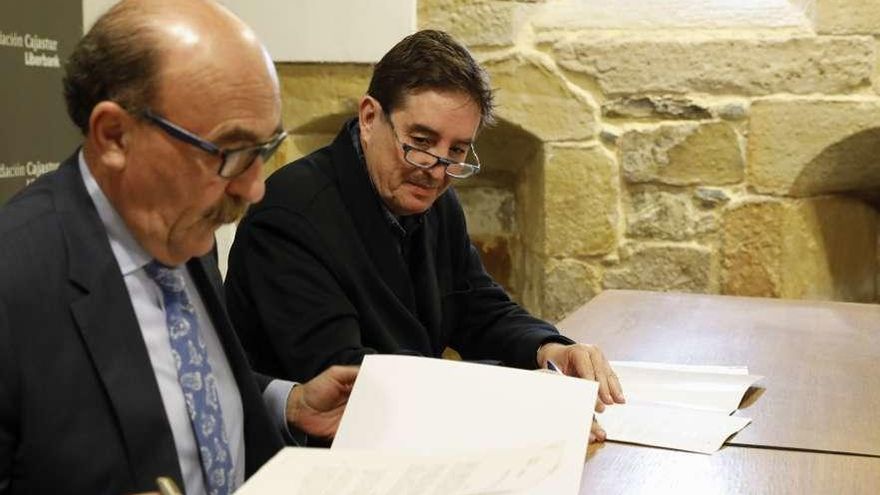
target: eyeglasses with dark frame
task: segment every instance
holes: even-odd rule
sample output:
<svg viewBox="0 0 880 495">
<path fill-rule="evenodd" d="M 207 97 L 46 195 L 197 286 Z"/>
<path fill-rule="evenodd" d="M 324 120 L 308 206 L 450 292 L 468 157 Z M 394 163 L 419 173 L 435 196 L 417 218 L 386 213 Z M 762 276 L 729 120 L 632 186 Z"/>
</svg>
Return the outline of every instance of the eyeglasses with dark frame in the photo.
<svg viewBox="0 0 880 495">
<path fill-rule="evenodd" d="M 231 179 L 240 175 L 250 168 L 259 156 L 264 163 L 277 151 L 277 149 L 287 136 L 287 131 L 281 131 L 268 141 L 257 145 L 233 149 L 223 149 L 210 142 L 199 137 L 195 134 L 171 122 L 148 109 L 143 112 L 143 117 L 172 137 L 196 147 L 208 153 L 219 157 L 221 161 L 217 174 L 226 179 Z"/>
<path fill-rule="evenodd" d="M 481 167 L 479 159 L 475 149 L 471 143 L 469 151 L 473 154 L 476 164 L 472 164 L 455 160 L 437 155 L 427 150 L 416 147 L 401 141 L 396 131 L 396 129 L 389 115 L 385 114 L 384 116 L 388 123 L 396 140 L 401 146 L 404 152 L 404 158 L 407 163 L 424 170 L 429 170 L 438 165 L 443 165 L 446 174 L 452 177 L 462 179 L 467 178 L 479 172 Z"/>
</svg>

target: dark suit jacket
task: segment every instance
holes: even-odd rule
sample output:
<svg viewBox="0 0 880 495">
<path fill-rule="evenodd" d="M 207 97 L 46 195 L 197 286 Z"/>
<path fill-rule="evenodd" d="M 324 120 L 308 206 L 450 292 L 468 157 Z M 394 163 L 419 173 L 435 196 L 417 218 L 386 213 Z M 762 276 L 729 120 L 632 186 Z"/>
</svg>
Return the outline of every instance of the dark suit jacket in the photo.
<svg viewBox="0 0 880 495">
<path fill-rule="evenodd" d="M 256 370 L 299 381 L 309 379 L 330 365 L 359 363 L 366 353 L 404 353 L 439 357 L 447 345 L 457 349 L 466 360 L 501 360 L 509 366 L 535 368 L 538 345 L 551 340 L 568 343 L 550 324 L 533 317 L 515 303 L 487 274 L 467 234 L 464 216 L 455 192 L 451 188 L 434 203 L 404 239 L 396 239 L 362 161 L 358 157 L 348 123 L 331 145 L 282 168 L 269 178 L 264 201 L 252 207 L 239 227 L 230 256 L 226 284 L 229 313 Z"/>
<path fill-rule="evenodd" d="M 155 477 L 170 474 L 182 485 L 178 459 L 157 384 L 129 296 L 100 219 L 83 184 L 75 156 L 65 161 L 57 171 L 43 176 L 0 209 L 0 480 L 10 479 L 9 494 L 68 493 L 126 493 L 156 490 Z M 187 265 L 221 339 L 241 394 L 245 421 L 246 473 L 251 474 L 281 447 L 281 441 L 267 414 L 258 385 L 228 321 L 219 290 L 221 279 L 211 256 L 191 260 Z"/>
</svg>

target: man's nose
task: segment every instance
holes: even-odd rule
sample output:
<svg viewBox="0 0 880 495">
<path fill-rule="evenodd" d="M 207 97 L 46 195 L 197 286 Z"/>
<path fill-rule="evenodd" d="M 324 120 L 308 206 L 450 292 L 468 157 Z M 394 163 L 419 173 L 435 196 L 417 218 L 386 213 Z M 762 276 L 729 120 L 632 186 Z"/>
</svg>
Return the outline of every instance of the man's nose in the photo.
<svg viewBox="0 0 880 495">
<path fill-rule="evenodd" d="M 446 164 L 439 160 L 438 159 L 433 167 L 427 170 L 434 180 L 438 181 L 442 181 L 445 177 L 446 173 Z"/>
<path fill-rule="evenodd" d="M 265 192 L 265 184 L 262 176 L 263 160 L 257 156 L 254 162 L 245 172 L 231 180 L 227 187 L 227 193 L 232 196 L 240 198 L 251 204 L 258 202 L 262 199 Z"/>
</svg>

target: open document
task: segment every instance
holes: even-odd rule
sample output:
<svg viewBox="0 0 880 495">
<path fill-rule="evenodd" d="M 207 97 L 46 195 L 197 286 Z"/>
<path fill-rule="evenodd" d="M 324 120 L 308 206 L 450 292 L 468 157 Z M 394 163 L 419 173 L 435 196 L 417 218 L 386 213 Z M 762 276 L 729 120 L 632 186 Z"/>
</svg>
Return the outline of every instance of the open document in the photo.
<svg viewBox="0 0 880 495">
<path fill-rule="evenodd" d="M 439 455 L 464 451 L 505 450 L 515 453 L 531 446 L 558 445 L 558 456 L 548 447 L 533 449 L 540 454 L 532 463 L 558 466 L 544 478 L 530 486 L 508 487 L 503 493 L 564 495 L 578 493 L 598 386 L 596 382 L 544 373 L 469 363 L 405 356 L 372 355 L 365 358 L 332 447 L 333 452 L 349 449 L 367 449 L 388 454 Z"/>
<path fill-rule="evenodd" d="M 562 443 L 513 449 L 468 451 L 438 455 L 417 455 L 367 450 L 335 450 L 286 447 L 252 476 L 236 494 L 241 495 L 462 495 L 524 493 L 558 472 L 563 451 Z"/>
<path fill-rule="evenodd" d="M 627 398 L 627 404 L 608 406 L 597 418 L 610 440 L 634 443 L 704 453 L 712 453 L 718 450 L 726 439 L 746 426 L 752 419 L 729 415 L 737 409 L 747 389 L 763 377 L 749 374 L 746 367 L 701 366 L 635 362 L 611 362 Z"/>
</svg>

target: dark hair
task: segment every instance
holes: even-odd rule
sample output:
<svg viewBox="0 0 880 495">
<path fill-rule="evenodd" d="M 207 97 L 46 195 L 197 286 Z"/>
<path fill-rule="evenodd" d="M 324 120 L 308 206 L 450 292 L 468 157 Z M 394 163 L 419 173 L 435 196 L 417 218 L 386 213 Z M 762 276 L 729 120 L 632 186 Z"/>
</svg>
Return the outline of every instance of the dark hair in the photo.
<svg viewBox="0 0 880 495">
<path fill-rule="evenodd" d="M 145 19 L 145 12 L 133 2 L 120 2 L 100 17 L 89 31 L 78 43 L 65 65 L 65 75 L 63 81 L 64 94 L 68 113 L 74 124 L 79 127 L 83 134 L 88 134 L 90 115 L 95 106 L 102 101 L 115 101 L 130 112 L 137 113 L 145 110 L 157 92 L 159 60 L 157 45 L 159 41 L 156 31 Z"/>
<path fill-rule="evenodd" d="M 487 72 L 477 63 L 466 49 L 445 32 L 434 30 L 422 30 L 406 37 L 385 54 L 375 67 L 369 87 L 368 94 L 380 102 L 385 112 L 390 114 L 395 108 L 401 105 L 405 96 L 409 93 L 425 89 L 462 91 L 467 94 L 479 105 L 481 113 L 481 126 L 494 122 L 493 109 L 493 95 Z"/>
</svg>

